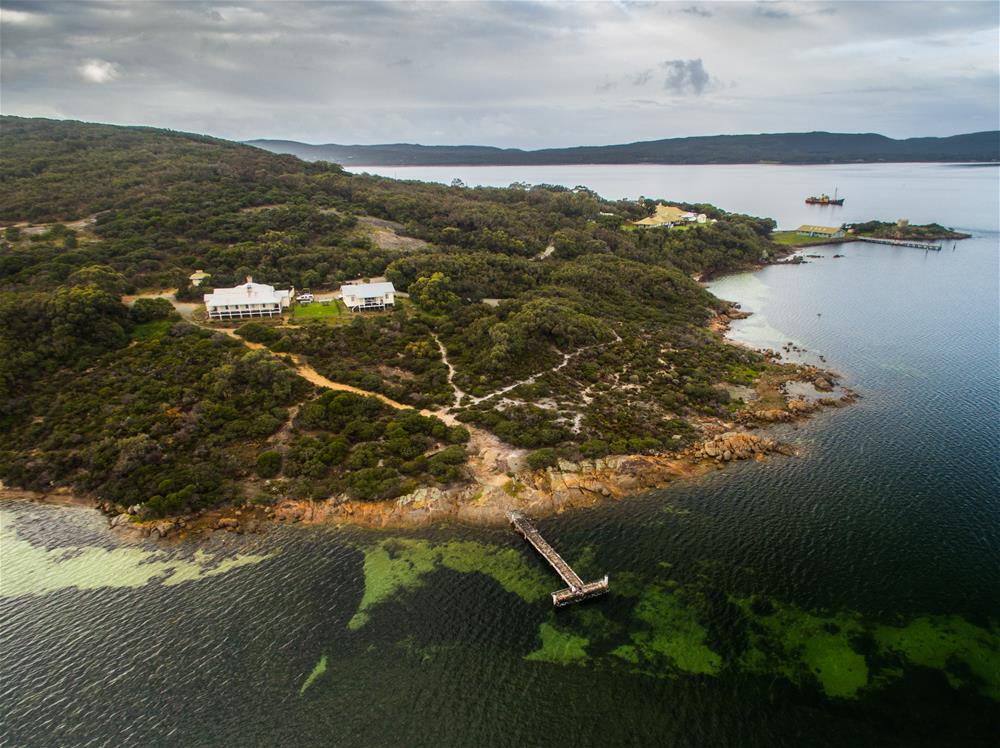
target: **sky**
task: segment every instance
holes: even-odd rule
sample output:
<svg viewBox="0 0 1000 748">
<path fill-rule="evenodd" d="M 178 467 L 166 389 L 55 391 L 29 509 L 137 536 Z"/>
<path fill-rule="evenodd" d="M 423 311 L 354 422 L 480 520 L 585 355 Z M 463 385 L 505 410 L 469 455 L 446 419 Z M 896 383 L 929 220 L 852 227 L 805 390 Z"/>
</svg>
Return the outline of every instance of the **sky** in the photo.
<svg viewBox="0 0 1000 748">
<path fill-rule="evenodd" d="M 3 114 L 157 126 L 235 139 L 272 138 L 318 143 L 375 143 L 476 144 L 529 148 L 608 144 L 693 135 L 796 131 L 877 132 L 895 137 L 955 134 L 1000 128 L 1000 3 L 996 2 L 484 2 L 160 2 L 0 0 L 0 110 Z"/>
</svg>

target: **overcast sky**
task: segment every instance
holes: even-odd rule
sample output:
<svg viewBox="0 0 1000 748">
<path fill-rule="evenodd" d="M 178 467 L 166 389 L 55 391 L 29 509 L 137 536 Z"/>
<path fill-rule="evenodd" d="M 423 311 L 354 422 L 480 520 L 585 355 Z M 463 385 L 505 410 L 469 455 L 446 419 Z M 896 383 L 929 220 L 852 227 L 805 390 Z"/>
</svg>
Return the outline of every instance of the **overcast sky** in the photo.
<svg viewBox="0 0 1000 748">
<path fill-rule="evenodd" d="M 6 114 L 160 126 L 236 139 L 263 137 L 338 143 L 408 142 L 536 147 L 614 143 L 698 134 L 823 130 L 884 133 L 891 136 L 944 135 L 998 128 L 1000 2 L 690 2 L 456 3 L 186 2 L 32 2 L 0 0 L 1 110 Z"/>
</svg>

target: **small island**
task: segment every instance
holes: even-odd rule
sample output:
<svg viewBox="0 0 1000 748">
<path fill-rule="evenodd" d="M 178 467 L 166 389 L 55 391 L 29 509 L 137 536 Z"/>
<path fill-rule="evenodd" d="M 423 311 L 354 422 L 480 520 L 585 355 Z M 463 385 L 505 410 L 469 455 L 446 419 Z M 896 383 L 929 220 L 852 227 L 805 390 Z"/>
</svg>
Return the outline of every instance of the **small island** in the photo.
<svg viewBox="0 0 1000 748">
<path fill-rule="evenodd" d="M 860 240 L 867 241 L 878 241 L 882 243 L 935 242 L 947 240 L 959 240 L 969 238 L 970 234 L 959 232 L 936 223 L 919 225 L 910 223 L 905 219 L 900 219 L 894 222 L 888 222 L 876 220 L 832 226 L 804 225 L 795 230 L 777 231 L 772 234 L 772 240 L 779 245 L 795 249 L 818 245 L 839 244 Z"/>
<path fill-rule="evenodd" d="M 849 235 L 873 237 L 904 241 L 908 240 L 913 241 L 957 240 L 969 238 L 970 234 L 955 231 L 935 223 L 919 225 L 910 223 L 905 218 L 894 222 L 887 222 L 875 220 L 860 223 L 846 224 L 845 228 Z"/>
</svg>

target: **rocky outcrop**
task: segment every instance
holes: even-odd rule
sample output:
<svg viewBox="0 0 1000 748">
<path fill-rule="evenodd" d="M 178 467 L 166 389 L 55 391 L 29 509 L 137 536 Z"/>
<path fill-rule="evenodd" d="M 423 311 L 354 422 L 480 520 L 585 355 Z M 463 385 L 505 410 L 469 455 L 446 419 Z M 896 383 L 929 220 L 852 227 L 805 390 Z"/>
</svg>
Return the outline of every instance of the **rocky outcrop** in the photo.
<svg viewBox="0 0 1000 748">
<path fill-rule="evenodd" d="M 820 376 L 813 381 L 813 385 L 816 390 L 823 392 L 829 392 L 833 391 L 833 385 L 827 378 Z"/>
<path fill-rule="evenodd" d="M 795 454 L 793 449 L 772 439 L 748 432 L 741 432 L 731 431 L 719 435 L 705 442 L 693 452 L 695 456 L 712 459 L 718 462 L 752 459 L 763 460 L 769 453 L 778 453 L 786 455 Z"/>
</svg>

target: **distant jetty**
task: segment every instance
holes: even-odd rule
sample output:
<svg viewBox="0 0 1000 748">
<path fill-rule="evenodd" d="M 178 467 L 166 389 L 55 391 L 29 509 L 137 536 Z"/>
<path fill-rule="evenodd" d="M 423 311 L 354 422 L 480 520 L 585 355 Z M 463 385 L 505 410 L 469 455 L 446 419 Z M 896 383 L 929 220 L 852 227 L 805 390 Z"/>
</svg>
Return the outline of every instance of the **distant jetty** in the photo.
<svg viewBox="0 0 1000 748">
<path fill-rule="evenodd" d="M 933 243 L 908 240 L 902 240 L 883 238 L 856 236 L 851 240 L 856 241 L 892 245 L 897 246 L 910 247 L 928 250 L 941 251 L 941 245 Z"/>
</svg>

